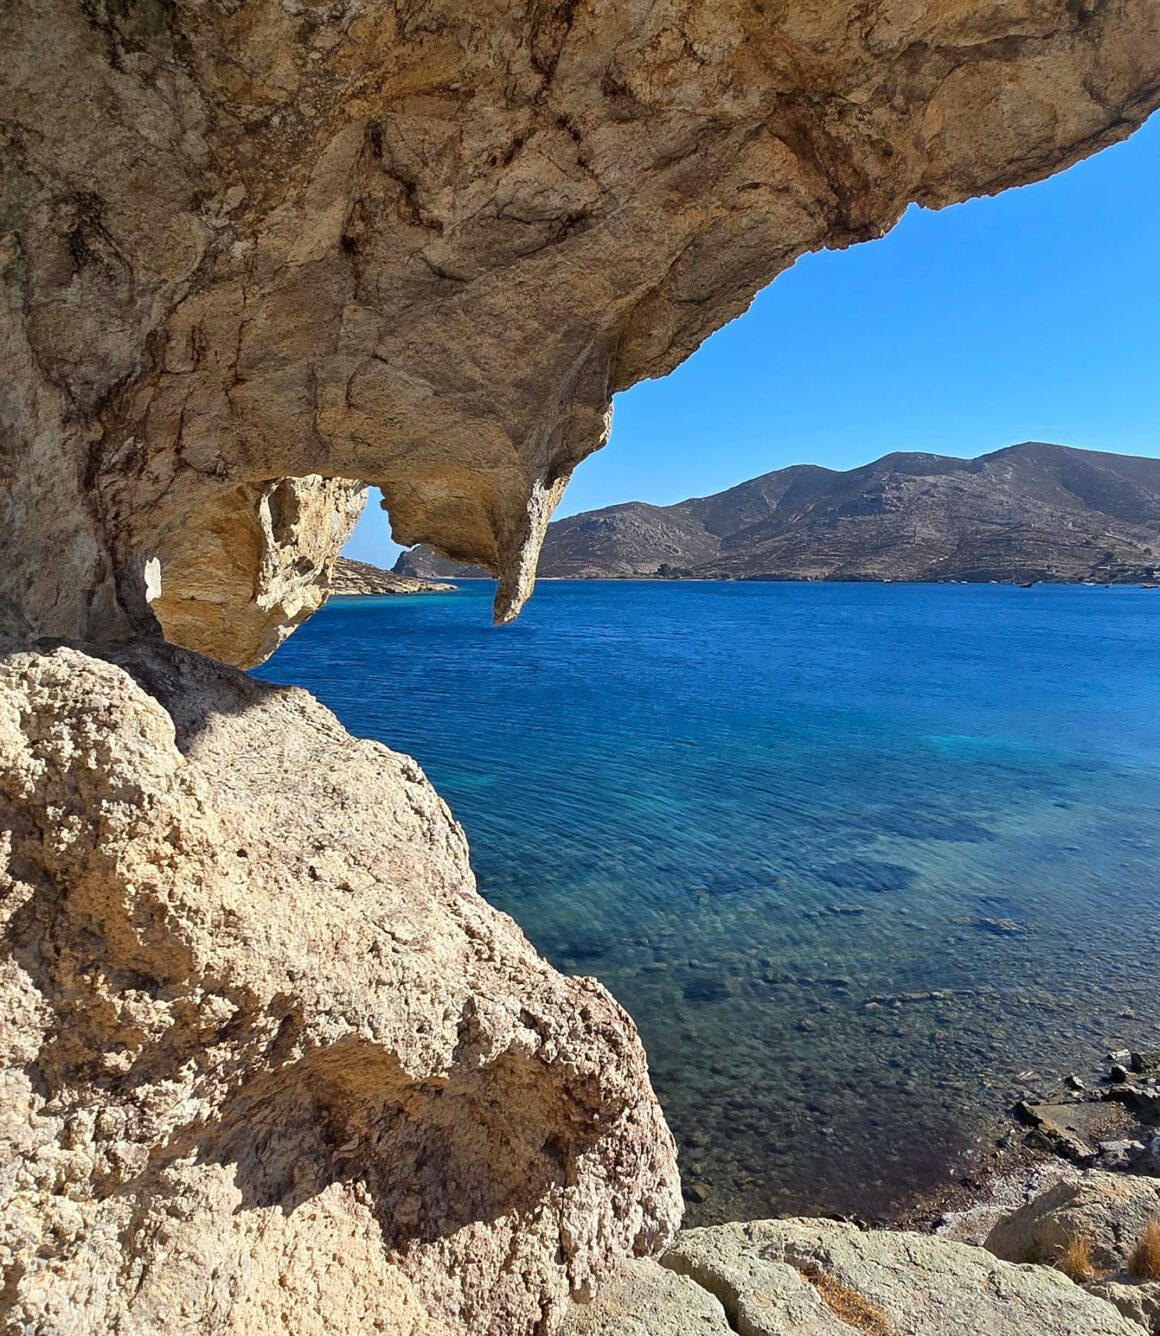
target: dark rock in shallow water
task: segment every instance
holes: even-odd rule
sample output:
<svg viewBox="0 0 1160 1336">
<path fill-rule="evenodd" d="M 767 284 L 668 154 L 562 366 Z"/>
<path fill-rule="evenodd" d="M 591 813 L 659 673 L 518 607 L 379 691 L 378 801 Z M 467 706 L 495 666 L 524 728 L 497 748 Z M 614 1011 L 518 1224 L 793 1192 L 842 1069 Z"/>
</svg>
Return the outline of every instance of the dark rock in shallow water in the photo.
<svg viewBox="0 0 1160 1336">
<path fill-rule="evenodd" d="M 819 870 L 818 877 L 827 883 L 847 891 L 880 893 L 899 892 L 909 889 L 917 878 L 917 874 L 910 868 L 903 865 L 870 859 L 859 859 L 855 858 Z"/>
<path fill-rule="evenodd" d="M 588 962 L 600 959 L 607 955 L 610 943 L 606 937 L 600 934 L 593 933 L 576 936 L 561 944 L 557 956 L 564 961 L 572 963 Z"/>
<path fill-rule="evenodd" d="M 723 981 L 714 976 L 701 976 L 690 980 L 683 986 L 683 997 L 688 1001 L 696 1003 L 709 1003 L 725 1000 L 729 995 L 729 990 Z"/>
<path fill-rule="evenodd" d="M 873 814 L 869 824 L 877 831 L 904 838 L 959 843 L 975 843 L 994 842 L 997 838 L 994 832 L 982 824 L 952 815 L 906 809 L 893 809 Z"/>
<path fill-rule="evenodd" d="M 732 868 L 719 868 L 706 872 L 699 880 L 699 888 L 715 897 L 735 894 L 752 890 L 755 884 L 754 878 L 740 870 Z"/>
<path fill-rule="evenodd" d="M 1010 937 L 1027 935 L 1033 932 L 1032 928 L 1015 920 L 1004 918 L 995 918 L 985 917 L 976 921 L 976 926 L 981 930 L 993 935 Z"/>
</svg>

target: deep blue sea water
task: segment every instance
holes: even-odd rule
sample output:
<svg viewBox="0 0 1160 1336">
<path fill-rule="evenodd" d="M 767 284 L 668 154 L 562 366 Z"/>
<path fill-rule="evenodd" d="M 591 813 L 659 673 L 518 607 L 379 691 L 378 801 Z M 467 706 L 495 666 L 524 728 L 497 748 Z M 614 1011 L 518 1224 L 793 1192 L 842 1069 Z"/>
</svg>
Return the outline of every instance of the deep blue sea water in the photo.
<svg viewBox="0 0 1160 1336">
<path fill-rule="evenodd" d="M 1017 1093 L 1098 1064 L 1108 1044 L 1155 1042 L 1160 1031 L 1160 592 L 1129 588 L 543 581 L 519 621 L 501 629 L 489 625 L 490 583 L 468 582 L 456 594 L 335 600 L 294 635 L 259 675 L 314 691 L 352 730 L 416 756 L 468 832 L 481 890 L 562 970 L 599 976 L 636 1018 L 649 1052 L 653 1079 L 681 1147 L 682 1171 L 696 1221 L 803 1211 L 881 1215 L 937 1184 Z"/>
</svg>

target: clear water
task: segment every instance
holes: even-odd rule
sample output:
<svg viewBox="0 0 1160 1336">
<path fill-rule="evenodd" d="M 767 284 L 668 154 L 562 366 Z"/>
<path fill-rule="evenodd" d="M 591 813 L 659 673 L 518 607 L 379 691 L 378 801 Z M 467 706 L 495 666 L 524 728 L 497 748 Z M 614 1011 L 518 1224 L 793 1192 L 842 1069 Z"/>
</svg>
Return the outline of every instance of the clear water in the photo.
<svg viewBox="0 0 1160 1336">
<path fill-rule="evenodd" d="M 452 595 L 336 600 L 291 638 L 260 675 L 309 687 L 353 730 L 417 756 L 468 832 L 481 888 L 561 970 L 597 975 L 633 1014 L 647 1043 L 654 1082 L 678 1139 L 693 1221 L 794 1212 L 890 1213 L 934 1185 L 1018 1090 L 1096 1063 L 1109 1043 L 1155 1041 L 1159 1026 L 1160 592 L 1130 588 L 545 582 L 514 626 L 489 626 L 490 584 L 468 584 Z"/>
</svg>

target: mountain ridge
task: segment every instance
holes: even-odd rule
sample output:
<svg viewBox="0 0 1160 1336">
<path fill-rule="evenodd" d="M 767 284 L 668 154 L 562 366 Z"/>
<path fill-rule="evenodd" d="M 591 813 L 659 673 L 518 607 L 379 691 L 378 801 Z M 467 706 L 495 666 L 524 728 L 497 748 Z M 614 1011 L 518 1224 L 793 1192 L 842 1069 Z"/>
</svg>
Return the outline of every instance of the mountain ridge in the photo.
<svg viewBox="0 0 1160 1336">
<path fill-rule="evenodd" d="M 720 492 L 663 506 L 633 500 L 559 519 L 550 525 L 539 566 L 543 578 L 636 578 L 656 576 L 721 579 L 984 581 L 989 580 L 1148 581 L 1160 573 L 1160 459 L 1112 454 L 1043 442 L 1024 442 L 968 459 L 926 452 L 894 452 L 847 471 L 800 463 L 754 477 Z M 462 567 L 425 547 L 402 553 L 394 572 L 424 578 L 486 576 L 482 569 Z"/>
</svg>

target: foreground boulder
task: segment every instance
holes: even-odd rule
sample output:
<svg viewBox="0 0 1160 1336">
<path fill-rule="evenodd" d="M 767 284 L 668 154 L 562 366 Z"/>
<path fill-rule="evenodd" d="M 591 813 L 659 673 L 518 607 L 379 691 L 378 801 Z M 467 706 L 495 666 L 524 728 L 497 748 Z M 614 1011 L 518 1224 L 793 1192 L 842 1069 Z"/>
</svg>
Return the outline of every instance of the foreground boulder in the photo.
<svg viewBox="0 0 1160 1336">
<path fill-rule="evenodd" d="M 1010 1265 L 977 1248 L 910 1233 L 864 1232 L 853 1226 L 821 1220 L 773 1220 L 684 1231 L 661 1261 L 679 1284 L 662 1287 L 650 1264 L 631 1263 L 594 1305 L 576 1310 L 566 1330 L 570 1336 L 724 1336 L 731 1331 L 744 1336 L 977 1336 L 1139 1336 L 1139 1330 L 1102 1299 L 1092 1297 L 1056 1271 Z M 719 1306 L 716 1313 L 702 1304 L 708 1294 Z"/>
<path fill-rule="evenodd" d="M 1150 1225 L 1160 1230 L 1160 1178 L 1093 1172 L 1061 1182 L 993 1226 L 984 1246 L 1000 1258 L 1051 1265 L 1068 1265 L 1069 1249 L 1077 1249 L 1083 1272 L 1077 1277 L 1091 1293 L 1104 1297 L 1149 1332 L 1160 1331 L 1160 1245 L 1149 1259 L 1142 1259 L 1137 1253 Z"/>
<path fill-rule="evenodd" d="M 267 687 L 181 651 L 137 647 L 116 664 L 72 649 L 7 655 L 0 667 L 0 884 L 4 954 L 0 974 L 1 1329 L 36 1333 L 417 1333 L 510 1336 L 550 1329 L 569 1294 L 585 1295 L 620 1259 L 664 1246 L 680 1218 L 674 1146 L 650 1090 L 643 1053 L 631 1021 L 596 982 L 561 978 L 474 889 L 463 835 L 414 762 L 375 743 L 354 740 L 305 692 Z"/>
<path fill-rule="evenodd" d="M 596 1301 L 576 1307 L 566 1323 L 563 1336 L 728 1336 L 733 1331 L 721 1302 L 714 1295 L 691 1279 L 676 1273 L 650 1258 L 642 1258 L 623 1267 L 602 1291 Z"/>
</svg>

